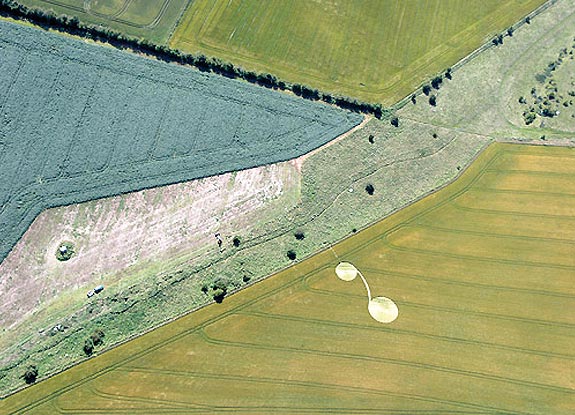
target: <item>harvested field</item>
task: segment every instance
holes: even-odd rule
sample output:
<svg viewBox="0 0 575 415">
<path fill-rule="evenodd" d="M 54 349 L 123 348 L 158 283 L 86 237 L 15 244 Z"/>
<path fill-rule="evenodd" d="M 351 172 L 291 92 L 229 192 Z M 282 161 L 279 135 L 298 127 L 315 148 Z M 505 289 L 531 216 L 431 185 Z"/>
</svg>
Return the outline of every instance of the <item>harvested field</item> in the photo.
<svg viewBox="0 0 575 415">
<path fill-rule="evenodd" d="M 83 21 L 107 26 L 127 34 L 146 38 L 159 43 L 166 43 L 174 29 L 178 20 L 188 5 L 189 0 L 18 0 L 25 5 L 53 11 L 57 14 L 64 14 L 78 17 Z"/>
<path fill-rule="evenodd" d="M 298 157 L 328 142 L 360 122 L 362 116 L 233 80 L 139 57 L 108 48 L 1 21 L 0 59 L 0 169 L 3 179 L 0 185 L 0 261 L 4 258 L 37 215 L 46 208 L 70 204 L 252 167 Z"/>
<path fill-rule="evenodd" d="M 543 0 L 508 1 L 488 0 L 461 1 L 457 0 L 409 1 L 388 1 L 372 0 L 359 2 L 322 0 L 318 1 L 298 0 L 294 1 L 270 0 L 263 4 L 259 1 L 195 0 L 186 11 L 170 42 L 170 46 L 189 52 L 199 52 L 233 62 L 241 66 L 263 72 L 269 72 L 289 81 L 308 85 L 326 91 L 390 105 L 407 95 L 423 82 L 437 73 L 442 72 L 495 35 L 507 28 L 542 4 Z"/>
<path fill-rule="evenodd" d="M 575 156 L 572 149 L 494 144 L 454 183 L 326 251 L 226 299 L 221 305 L 213 304 L 0 402 L 0 410 L 6 413 L 108 413 L 113 410 L 135 413 L 201 413 L 246 412 L 319 413 L 375 411 L 379 413 L 480 414 L 571 414 L 575 403 L 572 376 L 575 366 L 571 340 L 575 334 L 575 291 L 573 287 L 575 233 L 571 231 L 575 215 L 575 187 L 563 179 L 574 175 L 563 167 L 573 164 Z M 337 279 L 333 269 L 342 260 L 355 264 L 369 281 L 373 295 L 386 295 L 399 305 L 399 319 L 385 326 L 369 318 L 364 286 L 358 281 L 344 282 Z M 556 199 L 562 198 L 559 211 Z M 528 195 L 531 205 L 523 202 Z"/>
</svg>

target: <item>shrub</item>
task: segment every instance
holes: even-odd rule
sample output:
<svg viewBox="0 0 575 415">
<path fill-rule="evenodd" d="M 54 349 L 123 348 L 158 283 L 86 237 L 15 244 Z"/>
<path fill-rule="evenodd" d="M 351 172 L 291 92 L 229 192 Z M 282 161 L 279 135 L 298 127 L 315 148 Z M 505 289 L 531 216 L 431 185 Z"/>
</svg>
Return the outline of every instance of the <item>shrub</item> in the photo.
<svg viewBox="0 0 575 415">
<path fill-rule="evenodd" d="M 218 303 L 222 303 L 223 300 L 226 294 L 226 291 L 221 289 L 215 289 L 212 295 L 215 302 Z"/>
<path fill-rule="evenodd" d="M 292 260 L 292 261 L 296 259 L 296 252 L 292 250 L 288 250 L 287 253 L 287 255 L 288 259 Z"/>
<path fill-rule="evenodd" d="M 305 239 L 305 235 L 303 231 L 296 231 L 294 234 L 294 235 L 297 240 L 301 240 Z"/>
<path fill-rule="evenodd" d="M 27 384 L 31 384 L 35 382 L 37 378 L 38 374 L 38 370 L 36 366 L 34 365 L 29 365 L 28 367 L 22 376 L 22 377 Z"/>
<path fill-rule="evenodd" d="M 370 195 L 373 195 L 375 190 L 373 185 L 371 184 L 367 184 L 365 188 L 366 192 Z"/>
<path fill-rule="evenodd" d="M 442 83 L 443 82 L 442 77 L 438 76 L 434 78 L 433 79 L 431 82 L 432 87 L 437 90 L 439 89 Z"/>
<path fill-rule="evenodd" d="M 59 245 L 56 251 L 56 258 L 60 261 L 66 261 L 70 259 L 73 255 L 75 253 L 75 249 L 73 243 L 68 241 L 64 241 L 59 244 Z"/>
<path fill-rule="evenodd" d="M 415 94 L 411 96 L 411 102 L 415 105 L 417 101 L 416 99 L 416 95 Z"/>
<path fill-rule="evenodd" d="M 104 333 L 101 329 L 97 329 L 91 334 L 90 339 L 94 345 L 95 346 L 97 346 L 103 343 Z"/>
<path fill-rule="evenodd" d="M 234 247 L 239 247 L 241 242 L 240 238 L 236 236 L 237 237 L 234 237 L 232 242 Z"/>
<path fill-rule="evenodd" d="M 437 102 L 436 100 L 436 96 L 435 95 L 431 95 L 429 98 L 429 104 L 432 106 L 436 106 Z"/>
<path fill-rule="evenodd" d="M 437 133 L 433 133 L 432 136 L 433 138 L 437 138 L 438 137 Z"/>
<path fill-rule="evenodd" d="M 94 350 L 94 344 L 90 337 L 89 338 L 85 340 L 83 348 L 84 353 L 88 356 L 92 355 L 92 354 Z"/>
<path fill-rule="evenodd" d="M 374 142 L 374 136 L 370 134 L 368 138 L 369 143 L 373 144 Z"/>
<path fill-rule="evenodd" d="M 398 117 L 393 117 L 390 122 L 392 126 L 397 127 L 399 126 L 399 121 Z"/>
<path fill-rule="evenodd" d="M 251 279 L 251 277 L 247 275 L 244 275 L 242 279 L 244 283 L 246 283 L 250 281 Z"/>
</svg>

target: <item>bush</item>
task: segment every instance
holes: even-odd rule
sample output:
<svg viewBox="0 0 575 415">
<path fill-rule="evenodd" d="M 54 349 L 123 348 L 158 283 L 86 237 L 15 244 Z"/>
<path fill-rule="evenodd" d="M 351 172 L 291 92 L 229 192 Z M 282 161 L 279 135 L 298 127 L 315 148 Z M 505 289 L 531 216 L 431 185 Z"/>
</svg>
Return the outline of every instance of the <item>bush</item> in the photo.
<svg viewBox="0 0 575 415">
<path fill-rule="evenodd" d="M 31 384 L 35 382 L 38 376 L 38 370 L 36 366 L 34 365 L 29 365 L 28 367 L 22 376 L 22 377 L 26 383 L 27 384 Z"/>
<path fill-rule="evenodd" d="M 294 234 L 295 238 L 298 240 L 303 240 L 305 239 L 305 235 L 303 231 L 296 231 Z"/>
<path fill-rule="evenodd" d="M 72 242 L 66 241 L 62 241 L 59 245 L 56 251 L 56 258 L 60 261 L 66 261 L 70 259 L 73 255 L 75 252 L 75 248 Z"/>
<path fill-rule="evenodd" d="M 390 122 L 392 126 L 397 127 L 399 126 L 399 121 L 398 117 L 393 117 Z"/>
<path fill-rule="evenodd" d="M 434 78 L 433 79 L 431 82 L 432 87 L 437 90 L 439 89 L 442 83 L 443 82 L 442 77 L 438 76 Z"/>
<path fill-rule="evenodd" d="M 369 135 L 368 139 L 369 143 L 373 144 L 374 142 L 374 137 L 373 135 Z"/>
<path fill-rule="evenodd" d="M 104 333 L 101 329 L 97 329 L 91 334 L 90 339 L 95 347 L 103 343 Z"/>
<path fill-rule="evenodd" d="M 244 283 L 246 283 L 250 281 L 251 279 L 251 277 L 247 275 L 244 275 L 242 279 Z"/>
<path fill-rule="evenodd" d="M 287 255 L 288 259 L 292 260 L 292 261 L 296 259 L 296 252 L 292 250 L 288 250 Z"/>
<path fill-rule="evenodd" d="M 223 300 L 226 294 L 226 291 L 221 289 L 216 289 L 215 291 L 214 289 L 212 296 L 215 302 L 218 303 L 222 303 Z"/>
<path fill-rule="evenodd" d="M 411 102 L 415 105 L 417 101 L 416 99 L 416 95 L 415 94 L 411 96 Z"/>
<path fill-rule="evenodd" d="M 89 338 L 85 340 L 83 348 L 84 353 L 88 356 L 92 355 L 92 354 L 94 350 L 94 344 L 90 337 Z"/>
<path fill-rule="evenodd" d="M 241 242 L 240 238 L 236 236 L 237 237 L 234 237 L 232 242 L 234 247 L 239 247 Z"/>
<path fill-rule="evenodd" d="M 436 106 L 437 102 L 436 100 L 436 96 L 435 95 L 431 95 L 429 98 L 429 104 L 432 106 Z"/>
<path fill-rule="evenodd" d="M 366 192 L 370 195 L 373 195 L 375 190 L 373 185 L 371 184 L 367 184 L 365 188 Z"/>
</svg>

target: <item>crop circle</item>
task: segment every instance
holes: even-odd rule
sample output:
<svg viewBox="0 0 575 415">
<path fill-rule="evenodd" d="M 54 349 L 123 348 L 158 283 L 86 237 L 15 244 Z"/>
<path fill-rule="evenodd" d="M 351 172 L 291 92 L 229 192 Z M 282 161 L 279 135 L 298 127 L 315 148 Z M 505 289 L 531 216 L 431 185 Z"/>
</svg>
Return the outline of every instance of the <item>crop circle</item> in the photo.
<svg viewBox="0 0 575 415">
<path fill-rule="evenodd" d="M 346 262 L 342 262 L 338 264 L 335 270 L 336 274 L 341 280 L 346 281 L 351 281 L 355 279 L 358 273 L 358 271 L 355 266 L 350 263 Z"/>
<path fill-rule="evenodd" d="M 376 320 L 383 323 L 390 323 L 394 321 L 398 316 L 398 308 L 396 304 L 390 299 L 385 297 L 375 297 L 369 301 L 368 310 L 371 316 Z"/>
</svg>

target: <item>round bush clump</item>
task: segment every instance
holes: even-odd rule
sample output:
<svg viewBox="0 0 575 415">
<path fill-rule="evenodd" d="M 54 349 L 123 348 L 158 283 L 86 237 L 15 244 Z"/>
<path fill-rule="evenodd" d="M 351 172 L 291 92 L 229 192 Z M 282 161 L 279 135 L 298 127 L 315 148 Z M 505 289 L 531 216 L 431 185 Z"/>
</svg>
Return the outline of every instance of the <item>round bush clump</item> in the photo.
<svg viewBox="0 0 575 415">
<path fill-rule="evenodd" d="M 60 243 L 56 251 L 56 258 L 60 261 L 66 261 L 70 259 L 73 255 L 75 252 L 74 246 L 71 242 L 65 241 L 61 243 Z"/>
</svg>

